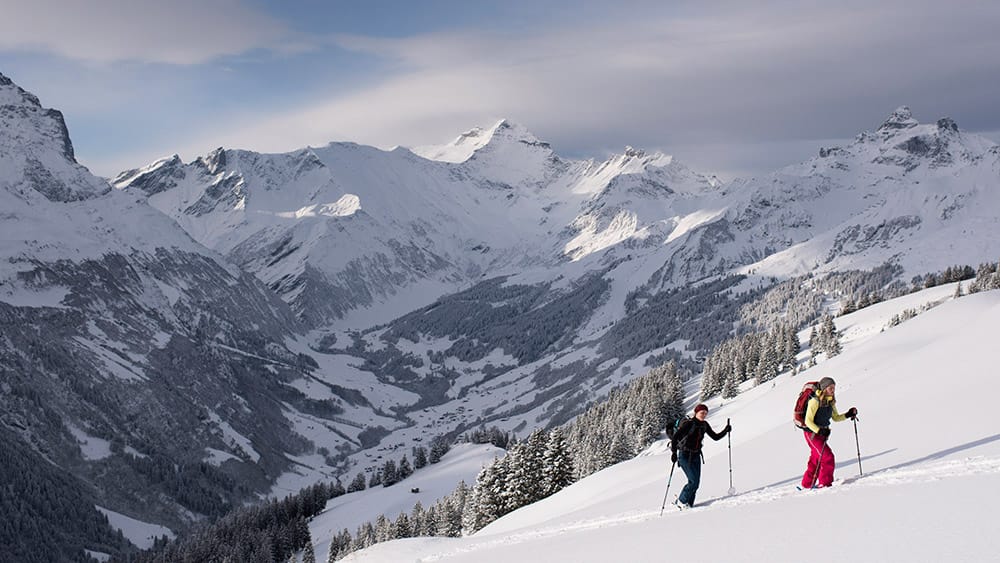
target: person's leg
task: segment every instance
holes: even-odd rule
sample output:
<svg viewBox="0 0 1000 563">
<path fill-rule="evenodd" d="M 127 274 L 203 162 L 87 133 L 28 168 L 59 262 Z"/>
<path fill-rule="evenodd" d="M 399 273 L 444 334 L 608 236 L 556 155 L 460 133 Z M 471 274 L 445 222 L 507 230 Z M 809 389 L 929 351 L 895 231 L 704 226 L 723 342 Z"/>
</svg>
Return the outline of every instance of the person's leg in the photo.
<svg viewBox="0 0 1000 563">
<path fill-rule="evenodd" d="M 823 487 L 827 487 L 832 485 L 834 479 L 835 459 L 834 454 L 827 443 L 824 441 L 823 448 L 823 452 L 819 470 L 818 486 Z"/>
<path fill-rule="evenodd" d="M 699 461 L 696 455 L 681 450 L 678 454 L 678 464 L 684 472 L 687 478 L 687 482 L 677 499 L 681 503 L 691 505 L 696 491 L 699 485 L 700 475 L 700 466 L 695 469 L 695 464 Z"/>
<path fill-rule="evenodd" d="M 691 454 L 691 462 L 690 460 L 691 471 L 693 478 L 689 484 L 693 486 L 687 502 L 688 505 L 693 506 L 695 502 L 695 498 L 700 484 L 700 479 L 701 467 L 702 467 L 700 454 Z"/>
<path fill-rule="evenodd" d="M 801 487 L 807 489 L 813 487 L 816 481 L 817 475 L 817 465 L 820 461 L 820 453 L 822 444 L 816 443 L 818 442 L 814 439 L 818 437 L 809 430 L 804 430 L 805 439 L 810 449 L 810 454 L 806 469 L 801 482 Z"/>
</svg>

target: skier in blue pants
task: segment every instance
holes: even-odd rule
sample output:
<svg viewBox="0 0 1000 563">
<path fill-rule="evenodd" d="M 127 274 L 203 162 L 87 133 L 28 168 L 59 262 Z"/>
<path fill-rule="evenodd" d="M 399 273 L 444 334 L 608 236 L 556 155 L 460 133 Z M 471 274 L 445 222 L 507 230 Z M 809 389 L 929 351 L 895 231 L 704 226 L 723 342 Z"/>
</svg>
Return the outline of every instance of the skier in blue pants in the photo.
<svg viewBox="0 0 1000 563">
<path fill-rule="evenodd" d="M 699 403 L 694 410 L 694 417 L 684 420 L 677 429 L 671 442 L 672 452 L 672 461 L 677 463 L 685 473 L 688 482 L 682 490 L 675 504 L 681 508 L 689 508 L 694 505 L 695 498 L 700 482 L 702 459 L 702 442 L 706 432 L 715 442 L 726 436 L 731 430 L 731 425 L 727 424 L 720 433 L 716 433 L 705 420 L 708 413 L 708 406 Z"/>
</svg>

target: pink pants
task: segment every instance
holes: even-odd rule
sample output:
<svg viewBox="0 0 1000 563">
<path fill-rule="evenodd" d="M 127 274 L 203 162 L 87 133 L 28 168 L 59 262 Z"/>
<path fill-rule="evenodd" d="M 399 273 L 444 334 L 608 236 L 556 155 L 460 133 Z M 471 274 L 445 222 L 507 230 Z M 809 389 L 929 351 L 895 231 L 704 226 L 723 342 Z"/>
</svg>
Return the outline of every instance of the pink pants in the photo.
<svg viewBox="0 0 1000 563">
<path fill-rule="evenodd" d="M 814 486 L 823 487 L 830 486 L 833 482 L 835 463 L 835 457 L 824 438 L 805 429 L 804 434 L 806 441 L 810 448 L 810 455 L 806 471 L 803 476 L 801 484 L 803 488 L 810 488 Z"/>
</svg>

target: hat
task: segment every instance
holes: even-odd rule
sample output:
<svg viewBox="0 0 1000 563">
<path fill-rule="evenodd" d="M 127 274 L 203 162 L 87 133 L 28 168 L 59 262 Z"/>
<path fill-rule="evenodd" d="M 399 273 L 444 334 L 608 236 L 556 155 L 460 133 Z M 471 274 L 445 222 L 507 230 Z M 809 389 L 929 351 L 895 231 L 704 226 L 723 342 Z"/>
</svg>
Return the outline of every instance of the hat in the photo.
<svg viewBox="0 0 1000 563">
<path fill-rule="evenodd" d="M 828 387 L 835 384 L 834 378 L 829 377 L 824 377 L 818 382 L 818 386 L 820 390 L 824 390 Z"/>
<path fill-rule="evenodd" d="M 696 415 L 699 411 L 703 411 L 702 410 L 707 412 L 709 410 L 707 406 L 704 404 L 699 404 L 694 408 L 694 412 Z"/>
</svg>

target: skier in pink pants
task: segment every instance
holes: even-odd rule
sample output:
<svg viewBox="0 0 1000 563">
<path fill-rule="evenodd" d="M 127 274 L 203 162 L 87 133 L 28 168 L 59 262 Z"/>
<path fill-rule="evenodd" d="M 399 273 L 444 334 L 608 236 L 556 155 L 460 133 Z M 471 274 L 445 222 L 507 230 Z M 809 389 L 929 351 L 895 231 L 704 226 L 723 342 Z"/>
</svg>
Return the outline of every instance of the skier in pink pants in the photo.
<svg viewBox="0 0 1000 563">
<path fill-rule="evenodd" d="M 853 406 L 843 415 L 837 411 L 835 396 L 835 381 L 829 377 L 824 377 L 819 381 L 818 388 L 813 397 L 809 399 L 804 420 L 808 429 L 803 431 L 806 441 L 810 448 L 810 456 L 806 470 L 803 476 L 801 486 L 805 489 L 816 487 L 827 487 L 831 485 L 834 477 L 835 457 L 827 442 L 830 432 L 830 420 L 839 422 L 848 419 L 854 419 L 858 411 Z"/>
</svg>

